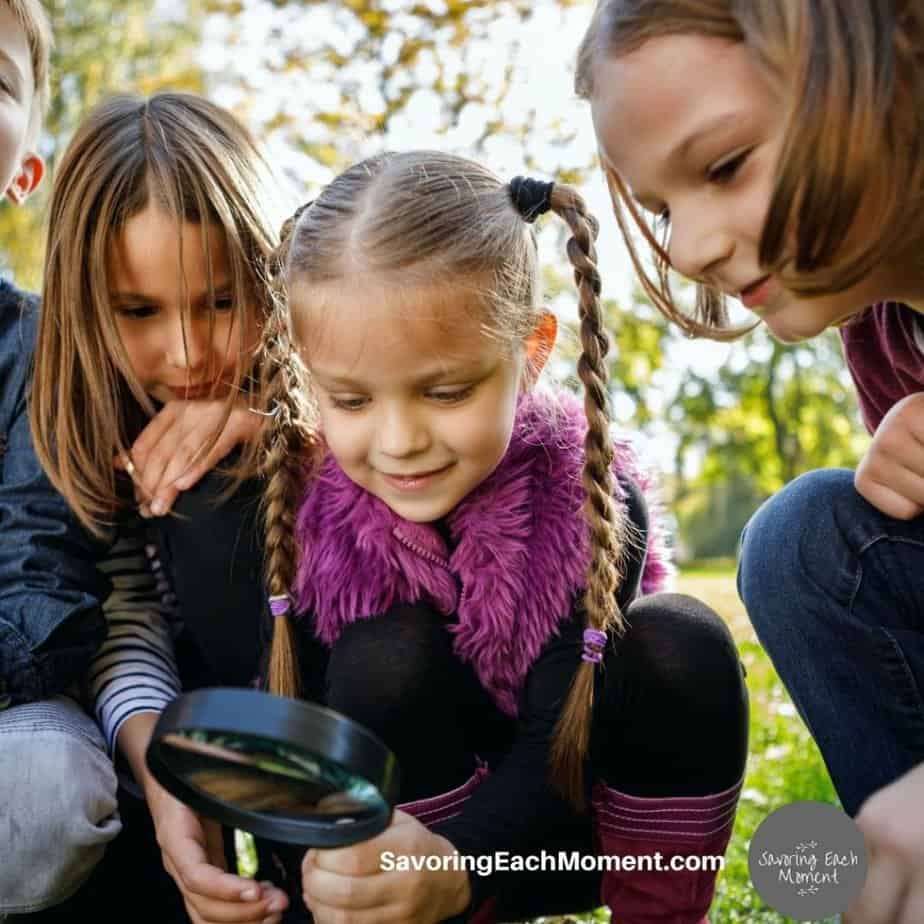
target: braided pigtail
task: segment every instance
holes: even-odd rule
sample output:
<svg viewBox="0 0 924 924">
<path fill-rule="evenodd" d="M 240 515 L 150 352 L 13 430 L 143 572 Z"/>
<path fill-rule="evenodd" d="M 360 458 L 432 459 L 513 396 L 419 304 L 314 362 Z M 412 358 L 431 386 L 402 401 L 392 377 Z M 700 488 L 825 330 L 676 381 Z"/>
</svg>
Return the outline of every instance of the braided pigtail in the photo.
<svg viewBox="0 0 924 924">
<path fill-rule="evenodd" d="M 590 557 L 584 603 L 588 628 L 584 631 L 584 654 L 556 729 L 551 755 L 553 776 L 567 798 L 580 809 L 584 804 L 583 766 L 589 747 L 595 672 L 610 632 L 624 633 L 625 624 L 617 602 L 617 591 L 624 576 L 622 566 L 628 528 L 623 510 L 614 500 L 613 454 L 607 385 L 609 339 L 604 327 L 600 300 L 601 282 L 596 263 L 595 241 L 599 230 L 598 221 L 588 212 L 584 201 L 572 188 L 556 184 L 551 195 L 551 207 L 568 225 L 572 233 L 566 248 L 573 267 L 578 294 L 582 350 L 577 369 L 585 390 L 585 412 L 587 420 L 583 482 L 586 496 L 584 509 L 590 536 Z"/>
<path fill-rule="evenodd" d="M 554 210 L 568 225 L 572 233 L 566 248 L 573 267 L 579 299 L 580 334 L 583 348 L 577 369 L 585 391 L 585 413 L 588 425 L 584 461 L 585 517 L 589 526 L 590 555 L 584 604 L 587 622 L 582 660 L 555 730 L 551 753 L 552 778 L 562 793 L 579 811 L 585 805 L 583 764 L 588 753 L 596 665 L 601 662 L 609 632 L 623 633 L 625 626 L 617 601 L 617 591 L 623 577 L 622 561 L 629 531 L 623 511 L 613 500 L 614 480 L 612 472 L 613 446 L 609 431 L 606 355 L 609 347 L 600 304 L 601 281 L 596 264 L 595 242 L 599 227 L 579 194 L 567 186 L 516 177 L 510 184 L 510 195 L 522 217 L 529 223 L 545 211 Z"/>
<path fill-rule="evenodd" d="M 261 448 L 261 473 L 265 482 L 263 505 L 266 556 L 265 569 L 273 625 L 268 684 L 271 693 L 295 698 L 299 691 L 299 674 L 291 609 L 291 592 L 296 579 L 298 548 L 295 533 L 296 510 L 306 475 L 306 456 L 314 456 L 317 440 L 306 412 L 305 370 L 292 343 L 291 325 L 285 290 L 284 275 L 292 237 L 301 209 L 283 225 L 281 243 L 271 259 L 272 305 L 263 332 L 263 381 L 261 391 L 264 397 L 266 416 Z"/>
</svg>

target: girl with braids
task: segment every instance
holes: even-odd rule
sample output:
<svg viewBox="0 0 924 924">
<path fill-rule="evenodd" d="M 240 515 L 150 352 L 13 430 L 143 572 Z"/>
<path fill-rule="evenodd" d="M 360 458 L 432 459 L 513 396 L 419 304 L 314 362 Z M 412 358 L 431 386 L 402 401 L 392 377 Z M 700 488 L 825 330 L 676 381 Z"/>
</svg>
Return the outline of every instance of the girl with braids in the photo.
<svg viewBox="0 0 924 924">
<path fill-rule="evenodd" d="M 755 628 L 823 754 L 844 809 L 856 817 L 871 847 L 871 869 L 851 921 L 913 921 L 924 916 L 924 844 L 920 836 L 924 798 L 924 618 L 924 323 L 924 211 L 924 5 L 919 1 L 783 0 L 600 0 L 578 55 L 577 92 L 590 100 L 598 142 L 620 223 L 651 301 L 689 334 L 729 340 L 745 332 L 729 325 L 724 299 L 735 297 L 782 342 L 799 342 L 837 327 L 871 442 L 856 471 L 821 469 L 798 478 L 763 505 L 747 526 L 740 545 L 739 590 Z M 693 311 L 678 304 L 669 289 L 669 267 L 697 283 Z M 646 274 L 631 245 L 631 227 L 639 228 L 653 251 L 657 277 Z M 650 228 L 644 211 L 659 215 L 663 228 Z"/>
<path fill-rule="evenodd" d="M 324 702 L 370 727 L 395 751 L 402 769 L 401 803 L 387 832 L 364 844 L 335 851 L 309 850 L 302 864 L 303 896 L 316 922 L 433 922 L 445 919 L 508 920 L 608 904 L 620 922 L 701 922 L 712 899 L 715 872 L 530 872 L 479 876 L 461 866 L 413 872 L 407 857 L 529 855 L 547 849 L 611 854 L 722 855 L 731 830 L 746 753 L 746 697 L 739 663 L 728 630 L 707 607 L 684 596 L 654 593 L 667 573 L 660 522 L 646 513 L 648 484 L 627 444 L 610 438 L 595 221 L 573 189 L 519 178 L 508 185 L 471 161 L 433 151 L 375 156 L 347 170 L 287 224 L 276 259 L 281 297 L 264 332 L 270 364 L 265 395 L 273 424 L 265 434 L 267 560 L 277 637 L 270 685 Z M 566 223 L 580 302 L 584 412 L 572 398 L 534 388 L 556 338 L 556 317 L 541 308 L 536 244 L 530 223 L 550 209 Z M 289 677 L 293 625 L 310 631 L 325 655 Z M 294 400 L 303 362 L 310 375 L 317 425 Z M 404 857 L 405 868 L 382 865 L 387 856 Z"/>
<path fill-rule="evenodd" d="M 282 891 L 228 873 L 220 829 L 205 822 L 159 787 L 148 773 L 142 758 L 159 712 L 182 687 L 249 684 L 258 672 L 263 618 L 261 548 L 253 527 L 260 484 L 215 474 L 192 486 L 239 442 L 254 451 L 261 418 L 249 410 L 259 405 L 259 330 L 269 313 L 270 291 L 262 269 L 277 243 L 270 171 L 248 132 L 228 112 L 192 94 L 161 92 L 148 99 L 121 96 L 102 102 L 84 118 L 59 165 L 51 203 L 42 310 L 37 342 L 31 418 L 38 455 L 54 483 L 83 523 L 98 535 L 120 534 L 105 569 L 115 588 L 106 608 L 110 630 L 89 676 L 97 714 L 111 749 L 126 758 L 146 798 L 147 808 L 123 788 L 118 801 L 125 830 L 106 853 L 106 884 L 93 882 L 85 915 L 68 908 L 74 918 L 106 916 L 105 907 L 123 906 L 140 864 L 146 862 L 146 906 L 152 919 L 168 922 L 191 921 L 278 921 L 289 900 Z M 131 515 L 136 504 L 147 517 L 165 512 L 182 488 L 176 516 L 144 531 Z M 178 601 L 153 591 L 145 545 L 166 579 L 169 575 Z M 160 855 L 180 894 L 162 872 Z"/>
</svg>

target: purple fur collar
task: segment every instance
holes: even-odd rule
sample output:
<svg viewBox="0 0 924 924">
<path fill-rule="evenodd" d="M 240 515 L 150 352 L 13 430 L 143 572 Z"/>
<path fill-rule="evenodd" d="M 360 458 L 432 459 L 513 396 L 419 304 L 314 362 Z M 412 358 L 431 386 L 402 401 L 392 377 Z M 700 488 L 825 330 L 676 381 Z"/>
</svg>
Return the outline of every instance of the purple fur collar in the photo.
<svg viewBox="0 0 924 924">
<path fill-rule="evenodd" d="M 297 516 L 297 534 L 302 551 L 296 590 L 299 611 L 310 611 L 316 637 L 331 646 L 347 623 L 385 613 L 392 605 L 426 600 L 447 617 L 457 614 L 459 620 L 450 624 L 456 655 L 471 663 L 484 686 L 507 715 L 516 715 L 518 697 L 528 671 L 544 645 L 572 615 L 576 596 L 584 589 L 587 558 L 587 531 L 583 520 L 581 475 L 585 424 L 582 410 L 571 396 L 532 393 L 520 400 L 510 447 L 496 470 L 448 515 L 447 522 L 456 547 L 450 552 L 435 527 L 402 520 L 383 501 L 359 488 L 329 456 L 310 485 Z M 659 590 L 671 570 L 649 477 L 641 471 L 628 444 L 617 441 L 614 471 L 634 477 L 649 501 L 650 532 L 642 593 Z"/>
</svg>

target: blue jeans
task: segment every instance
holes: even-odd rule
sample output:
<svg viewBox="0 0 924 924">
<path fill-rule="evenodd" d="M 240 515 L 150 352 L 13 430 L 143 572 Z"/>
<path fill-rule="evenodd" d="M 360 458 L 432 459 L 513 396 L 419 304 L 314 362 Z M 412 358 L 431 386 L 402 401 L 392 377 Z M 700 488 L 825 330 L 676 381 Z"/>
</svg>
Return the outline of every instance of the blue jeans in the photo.
<svg viewBox="0 0 924 924">
<path fill-rule="evenodd" d="M 117 835 L 121 827 L 117 812 L 115 772 L 96 724 L 73 699 L 63 695 L 45 701 L 17 706 L 0 711 L 0 922 L 9 914 L 36 912 L 64 901 L 78 889 L 102 857 L 107 843 Z"/>
<path fill-rule="evenodd" d="M 820 749 L 846 812 L 855 815 L 866 798 L 924 760 L 924 516 L 908 522 L 891 519 L 866 502 L 855 490 L 851 470 L 821 470 L 802 475 L 764 504 L 750 520 L 741 539 L 738 589 L 759 638 Z"/>
</svg>

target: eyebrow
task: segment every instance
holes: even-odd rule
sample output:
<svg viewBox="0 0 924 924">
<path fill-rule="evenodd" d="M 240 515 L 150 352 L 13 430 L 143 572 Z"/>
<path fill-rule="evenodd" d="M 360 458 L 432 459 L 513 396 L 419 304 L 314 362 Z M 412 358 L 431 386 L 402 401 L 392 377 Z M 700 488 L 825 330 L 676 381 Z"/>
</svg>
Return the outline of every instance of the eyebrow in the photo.
<svg viewBox="0 0 924 924">
<path fill-rule="evenodd" d="M 425 374 L 414 380 L 412 384 L 420 387 L 434 384 L 442 379 L 461 379 L 470 378 L 480 374 L 480 366 L 476 364 L 460 364 Z M 346 376 L 330 374 L 313 366 L 311 372 L 312 376 L 332 386 L 355 388 L 360 391 L 365 388 L 364 383 Z"/>
<path fill-rule="evenodd" d="M 114 291 L 110 293 L 110 301 L 114 303 L 129 303 L 160 304 L 160 300 L 148 294 L 142 293 Z M 213 292 L 216 297 L 228 294 L 232 288 L 232 281 L 229 279 L 213 287 Z M 192 300 L 192 304 L 197 306 L 205 303 L 210 295 L 206 290 L 197 298 Z"/>
<path fill-rule="evenodd" d="M 689 151 L 705 137 L 713 132 L 720 131 L 731 125 L 738 123 L 741 119 L 741 115 L 736 112 L 724 112 L 711 118 L 697 128 L 673 147 L 666 159 L 666 164 L 679 164 L 689 155 Z M 647 211 L 657 211 L 644 204 L 644 200 L 649 197 L 638 195 L 630 189 L 633 199 L 639 206 Z M 602 162 L 611 170 L 618 172 L 613 164 L 601 149 L 598 154 Z"/>
<path fill-rule="evenodd" d="M 735 112 L 726 112 L 711 118 L 700 126 L 674 147 L 667 159 L 669 163 L 682 161 L 688 154 L 690 149 L 705 136 L 719 130 L 723 129 L 728 125 L 740 122 L 741 118 L 740 114 Z"/>
</svg>

